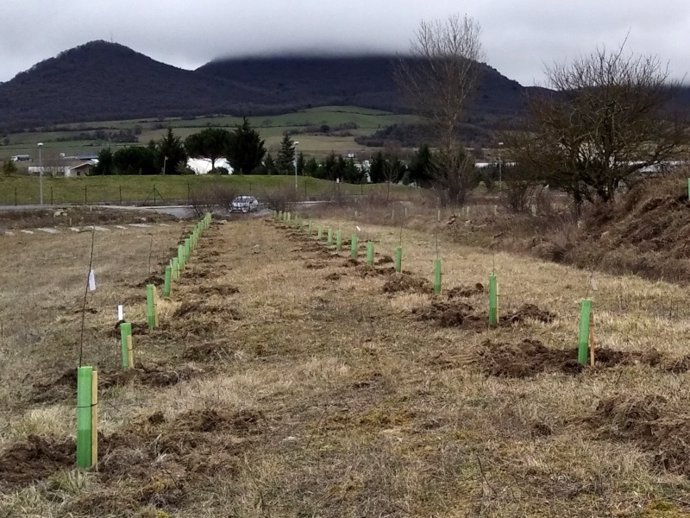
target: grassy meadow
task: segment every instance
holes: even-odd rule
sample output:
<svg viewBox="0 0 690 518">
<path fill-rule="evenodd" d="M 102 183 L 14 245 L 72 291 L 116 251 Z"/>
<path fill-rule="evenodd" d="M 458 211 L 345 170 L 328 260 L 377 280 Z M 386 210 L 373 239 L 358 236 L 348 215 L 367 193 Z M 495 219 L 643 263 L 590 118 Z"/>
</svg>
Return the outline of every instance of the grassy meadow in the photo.
<svg viewBox="0 0 690 518">
<path fill-rule="evenodd" d="M 43 177 L 44 204 L 91 204 L 98 203 L 123 204 L 142 203 L 162 205 L 169 204 L 190 203 L 215 191 L 225 191 L 237 194 L 252 194 L 263 200 L 281 191 L 291 198 L 295 196 L 295 176 L 285 175 L 114 175 L 71 178 Z M 368 195 L 378 193 L 384 197 L 389 187 L 384 184 L 347 184 L 301 176 L 298 179 L 297 199 L 327 199 L 337 194 Z M 22 175 L 7 177 L 0 176 L 0 205 L 35 204 L 39 202 L 39 178 Z M 421 190 L 396 185 L 389 188 L 398 196 L 417 196 Z"/>
<path fill-rule="evenodd" d="M 354 142 L 354 138 L 359 135 L 369 135 L 378 129 L 398 123 L 417 121 L 415 116 L 351 106 L 325 106 L 281 115 L 249 117 L 250 122 L 266 140 L 267 148 L 274 153 L 278 150 L 281 137 L 285 131 L 303 129 L 310 126 L 327 125 L 334 129 L 343 124 L 356 124 L 357 128 L 348 130 L 349 136 L 303 134 L 295 135 L 294 139 L 300 142 L 299 149 L 308 156 L 324 157 L 332 151 L 339 153 L 354 153 L 367 156 L 375 152 L 372 148 L 366 148 Z M 76 153 L 96 153 L 102 148 L 108 146 L 108 142 L 93 140 L 70 140 L 81 133 L 99 129 L 114 131 L 138 128 L 140 144 L 160 139 L 164 134 L 168 126 L 172 127 L 176 135 L 182 138 L 210 126 L 232 128 L 241 122 L 241 117 L 225 116 L 160 119 L 137 119 L 121 121 L 101 121 L 58 125 L 57 131 L 43 132 L 25 132 L 8 135 L 9 143 L 0 147 L 0 159 L 19 154 L 30 154 L 37 160 L 36 143 L 43 142 L 45 156 L 62 152 L 68 155 Z M 114 144 L 110 147 L 116 147 L 127 144 Z"/>
<path fill-rule="evenodd" d="M 324 213 L 317 224 L 341 230 L 346 242 L 341 253 L 292 228 L 251 217 L 216 223 L 206 232 L 170 299 L 161 301 L 160 329 L 144 329 L 145 282 L 153 282 L 189 224 L 95 234 L 94 265 L 100 288 L 87 299 L 84 358 L 100 370 L 101 439 L 99 469 L 83 474 L 73 469 L 74 389 L 70 374 L 76 365 L 81 321 L 80 310 L 91 238 L 89 233 L 5 237 L 0 257 L 15 267 L 2 272 L 0 399 L 0 516 L 270 517 L 297 516 L 352 517 L 575 516 L 690 517 L 688 378 L 689 361 L 687 291 L 678 286 L 629 276 L 602 274 L 447 240 L 434 222 L 423 230 L 411 230 L 401 215 L 395 225 L 372 224 L 369 219 Z M 575 363 L 579 301 L 586 296 L 594 299 L 596 366 L 582 368 Z M 119 372 L 115 308 L 120 302 L 135 325 L 135 370 Z M 499 276 L 500 326 L 488 329 L 486 283 L 491 270 Z M 432 262 L 437 256 L 443 259 L 443 293 L 431 294 Z M 403 244 L 403 275 L 392 272 L 390 254 Z M 356 231 L 360 238 L 359 259 L 351 261 L 347 239 Z M 366 239 L 375 244 L 376 266 L 362 264 Z"/>
</svg>

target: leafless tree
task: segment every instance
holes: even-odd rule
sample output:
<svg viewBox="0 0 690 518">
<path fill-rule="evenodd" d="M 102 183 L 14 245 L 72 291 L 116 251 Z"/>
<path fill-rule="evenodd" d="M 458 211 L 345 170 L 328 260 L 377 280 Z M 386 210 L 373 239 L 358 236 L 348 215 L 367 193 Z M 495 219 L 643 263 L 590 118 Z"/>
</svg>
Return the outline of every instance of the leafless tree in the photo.
<svg viewBox="0 0 690 518">
<path fill-rule="evenodd" d="M 668 69 L 657 57 L 626 53 L 624 43 L 613 52 L 600 48 L 568 65 L 556 65 L 546 69 L 549 86 L 554 90 L 529 99 L 533 128 L 516 144 L 516 159 L 545 173 L 545 180 L 571 193 L 578 209 L 585 201 L 612 201 L 621 182 L 631 179 L 647 167 L 658 166 L 677 157 L 686 141 L 686 126 L 664 111 L 672 92 Z"/>
<path fill-rule="evenodd" d="M 472 167 L 468 167 L 467 155 L 458 137 L 458 126 L 467 102 L 475 89 L 480 69 L 479 61 L 482 57 L 479 24 L 469 16 L 454 15 L 444 20 L 422 21 L 419 26 L 411 43 L 410 56 L 400 59 L 395 72 L 396 82 L 409 106 L 432 123 L 437 134 L 440 152 L 437 161 L 436 183 L 446 194 L 448 203 L 462 203 L 471 184 Z"/>
</svg>

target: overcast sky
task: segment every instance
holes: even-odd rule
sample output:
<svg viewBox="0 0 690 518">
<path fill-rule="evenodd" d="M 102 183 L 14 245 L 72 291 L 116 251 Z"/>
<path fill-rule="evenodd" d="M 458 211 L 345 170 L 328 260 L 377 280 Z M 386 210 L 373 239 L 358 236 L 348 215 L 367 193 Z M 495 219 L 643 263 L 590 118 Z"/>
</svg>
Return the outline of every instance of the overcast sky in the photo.
<svg viewBox="0 0 690 518">
<path fill-rule="evenodd" d="M 469 14 L 482 26 L 482 40 L 486 62 L 507 76 L 525 85 L 543 84 L 544 65 L 567 60 L 590 51 L 598 45 L 616 46 L 628 35 L 628 48 L 635 52 L 656 55 L 669 63 L 673 78 L 690 79 L 690 32 L 690 0 L 467 0 L 463 2 L 445 0 L 42 0 L 1 0 L 3 22 L 0 31 L 0 81 L 5 81 L 39 61 L 55 56 L 59 52 L 95 39 L 112 40 L 164 62 L 184 68 L 193 69 L 216 57 L 302 51 L 383 51 L 404 52 L 420 20 L 446 17 L 452 13 Z"/>
</svg>

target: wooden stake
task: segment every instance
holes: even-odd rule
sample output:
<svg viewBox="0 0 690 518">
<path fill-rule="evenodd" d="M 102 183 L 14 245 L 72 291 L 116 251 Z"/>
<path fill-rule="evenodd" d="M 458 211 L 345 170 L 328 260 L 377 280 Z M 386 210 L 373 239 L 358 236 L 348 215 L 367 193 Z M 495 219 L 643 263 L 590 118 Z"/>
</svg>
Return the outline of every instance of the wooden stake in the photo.
<svg viewBox="0 0 690 518">
<path fill-rule="evenodd" d="M 134 367 L 133 356 L 133 338 L 131 334 L 130 334 L 126 337 L 127 355 L 127 360 L 128 368 L 132 368 Z"/>
<path fill-rule="evenodd" d="M 590 319 L 589 340 L 590 362 L 591 367 L 595 365 L 595 350 L 594 327 L 594 318 L 593 313 L 590 313 Z"/>
</svg>

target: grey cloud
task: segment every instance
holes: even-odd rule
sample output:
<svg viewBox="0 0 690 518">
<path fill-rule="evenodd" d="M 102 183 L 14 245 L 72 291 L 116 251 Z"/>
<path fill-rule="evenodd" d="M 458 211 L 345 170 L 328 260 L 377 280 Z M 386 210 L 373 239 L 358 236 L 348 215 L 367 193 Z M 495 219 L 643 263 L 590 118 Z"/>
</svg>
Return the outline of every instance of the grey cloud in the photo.
<svg viewBox="0 0 690 518">
<path fill-rule="evenodd" d="M 629 33 L 628 48 L 636 52 L 655 54 L 668 61 L 674 77 L 683 77 L 690 68 L 690 56 L 686 55 L 687 38 L 686 29 L 690 24 L 690 4 L 679 0 L 659 0 L 655 2 L 632 0 L 625 2 L 584 0 L 573 2 L 495 0 L 490 2 L 474 0 L 461 3 L 445 0 L 350 0 L 346 1 L 302 0 L 258 0 L 254 2 L 211 0 L 183 1 L 179 0 L 54 0 L 3 0 L 3 29 L 0 34 L 0 80 L 8 80 L 18 72 L 61 51 L 94 39 L 114 40 L 161 61 L 185 68 L 194 68 L 218 56 L 250 55 L 308 50 L 333 52 L 376 51 L 405 52 L 419 20 L 446 16 L 464 9 L 482 25 L 482 38 L 487 62 L 504 74 L 525 84 L 543 81 L 544 63 L 562 62 L 592 50 L 598 43 L 616 47 Z"/>
</svg>

